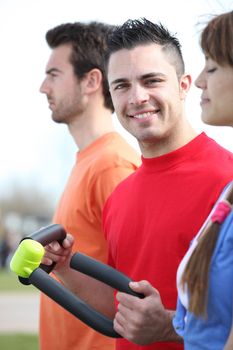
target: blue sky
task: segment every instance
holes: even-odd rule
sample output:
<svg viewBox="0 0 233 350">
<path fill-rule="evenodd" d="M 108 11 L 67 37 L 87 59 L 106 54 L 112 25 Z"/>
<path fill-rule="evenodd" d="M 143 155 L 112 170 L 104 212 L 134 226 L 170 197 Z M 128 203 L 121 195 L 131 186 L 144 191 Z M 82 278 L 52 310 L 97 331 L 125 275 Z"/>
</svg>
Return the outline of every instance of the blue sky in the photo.
<svg viewBox="0 0 233 350">
<path fill-rule="evenodd" d="M 50 53 L 44 38 L 46 31 L 54 26 L 66 22 L 98 20 L 114 24 L 120 24 L 129 18 L 146 17 L 153 21 L 161 21 L 171 31 L 176 33 L 181 42 L 186 66 L 186 71 L 191 73 L 194 80 L 202 67 L 204 60 L 198 44 L 200 27 L 199 23 L 203 23 L 209 19 L 207 15 L 219 13 L 233 9 L 233 1 L 227 0 L 146 0 L 142 1 L 134 0 L 119 0 L 115 2 L 107 0 L 75 0 L 0 0 L 0 25 L 1 53 L 0 57 L 1 75 L 0 93 L 1 99 L 0 156 L 0 195 L 10 189 L 14 182 L 35 186 L 44 191 L 48 191 L 56 197 L 60 194 L 75 158 L 76 147 L 67 130 L 66 126 L 54 124 L 51 120 L 51 116 L 45 96 L 39 93 L 39 88 L 44 76 L 45 67 Z M 232 132 L 231 128 L 220 128 L 208 127 L 201 122 L 199 100 L 200 92 L 193 85 L 187 100 L 187 114 L 191 122 L 199 131 L 204 130 L 224 146 L 233 151 Z M 126 136 L 130 143 L 137 148 L 136 141 L 120 128 L 115 117 L 116 123 L 116 128 Z"/>
</svg>

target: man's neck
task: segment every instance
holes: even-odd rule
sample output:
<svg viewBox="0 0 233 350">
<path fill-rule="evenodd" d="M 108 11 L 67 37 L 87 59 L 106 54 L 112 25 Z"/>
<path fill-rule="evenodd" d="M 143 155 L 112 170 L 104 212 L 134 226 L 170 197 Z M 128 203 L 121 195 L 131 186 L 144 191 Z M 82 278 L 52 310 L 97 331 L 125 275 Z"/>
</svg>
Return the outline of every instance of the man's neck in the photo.
<svg viewBox="0 0 233 350">
<path fill-rule="evenodd" d="M 113 125 L 111 111 L 105 108 L 98 111 L 97 114 L 95 110 L 95 115 L 90 115 L 84 114 L 86 115 L 79 116 L 75 119 L 67 126 L 79 150 L 82 150 L 88 146 L 93 142 L 107 133 L 115 131 Z"/>
<path fill-rule="evenodd" d="M 154 158 L 165 155 L 178 149 L 182 147 L 191 141 L 197 136 L 197 132 L 189 125 L 185 130 L 178 135 L 173 135 L 169 138 L 160 138 L 156 139 L 156 138 L 150 142 L 139 142 L 139 146 L 141 151 L 144 158 Z"/>
</svg>

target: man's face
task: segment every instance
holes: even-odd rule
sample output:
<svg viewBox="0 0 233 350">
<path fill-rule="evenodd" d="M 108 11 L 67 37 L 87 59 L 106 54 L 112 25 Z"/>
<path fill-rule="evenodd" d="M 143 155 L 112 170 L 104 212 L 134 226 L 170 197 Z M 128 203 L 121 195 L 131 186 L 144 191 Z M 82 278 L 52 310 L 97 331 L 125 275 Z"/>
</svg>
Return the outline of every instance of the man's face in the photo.
<svg viewBox="0 0 233 350">
<path fill-rule="evenodd" d="M 43 82 L 40 88 L 40 92 L 45 93 L 47 97 L 49 103 L 49 107 L 52 112 L 52 118 L 55 122 L 69 124 L 75 116 L 77 116 L 82 110 L 81 90 L 81 86 L 77 78 L 74 73 L 73 68 L 69 60 L 71 52 L 71 47 L 68 45 L 61 45 L 53 50 L 50 57 L 46 67 L 46 77 Z"/>
<path fill-rule="evenodd" d="M 110 56 L 108 68 L 108 79 L 112 98 L 116 113 L 123 127 L 136 137 L 140 146 L 157 142 L 159 140 L 165 141 L 166 138 L 173 137 L 178 129 L 179 125 L 182 121 L 183 107 L 183 101 L 185 97 L 185 93 L 184 89 L 188 91 L 189 83 L 183 87 L 182 79 L 178 80 L 175 68 L 169 61 L 166 55 L 162 50 L 160 46 L 156 44 L 150 44 L 136 47 L 130 50 L 124 49 L 117 51 Z"/>
</svg>

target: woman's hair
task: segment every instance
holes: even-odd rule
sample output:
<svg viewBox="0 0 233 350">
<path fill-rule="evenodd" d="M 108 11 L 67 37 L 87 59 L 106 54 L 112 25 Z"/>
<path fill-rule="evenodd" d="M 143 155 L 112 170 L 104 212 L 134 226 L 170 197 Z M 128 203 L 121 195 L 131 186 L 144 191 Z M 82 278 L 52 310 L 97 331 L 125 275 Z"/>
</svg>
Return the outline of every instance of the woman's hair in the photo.
<svg viewBox="0 0 233 350">
<path fill-rule="evenodd" d="M 231 11 L 214 17 L 207 25 L 204 29 L 201 35 L 200 45 L 205 55 L 216 61 L 220 66 L 227 65 L 233 66 L 233 11 Z"/>
<path fill-rule="evenodd" d="M 204 227 L 200 234 L 197 246 L 193 252 L 187 264 L 183 274 L 181 282 L 184 289 L 185 284 L 188 290 L 189 296 L 189 311 L 193 313 L 198 317 L 201 316 L 205 317 L 207 313 L 206 309 L 208 292 L 208 285 L 210 264 L 214 249 L 217 241 L 221 226 L 221 224 L 217 222 L 211 217 L 208 222 Z M 225 193 L 224 197 L 221 201 L 228 203 L 228 208 L 230 211 L 229 204 L 232 208 L 233 200 L 233 182 Z"/>
</svg>

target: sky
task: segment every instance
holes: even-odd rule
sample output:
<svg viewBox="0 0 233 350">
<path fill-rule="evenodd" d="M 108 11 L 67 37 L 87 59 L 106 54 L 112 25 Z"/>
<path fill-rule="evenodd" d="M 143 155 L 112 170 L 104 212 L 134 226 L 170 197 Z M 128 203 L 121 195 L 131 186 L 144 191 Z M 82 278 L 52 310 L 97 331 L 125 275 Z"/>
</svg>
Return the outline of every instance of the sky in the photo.
<svg viewBox="0 0 233 350">
<path fill-rule="evenodd" d="M 0 0 L 0 41 L 1 45 L 0 66 L 1 71 L 0 83 L 0 197 L 7 194 L 17 183 L 23 186 L 34 187 L 51 195 L 56 200 L 59 196 L 63 188 L 75 158 L 76 147 L 65 125 L 57 125 L 52 120 L 46 97 L 39 92 L 39 88 L 45 76 L 45 68 L 50 52 L 45 40 L 45 34 L 47 30 L 62 23 L 79 21 L 86 22 L 95 20 L 115 24 L 121 24 L 129 18 L 133 19 L 145 17 L 154 22 L 159 21 L 178 37 L 181 43 L 187 72 L 191 74 L 194 81 L 204 64 L 204 58 L 199 46 L 199 36 L 201 28 L 212 15 L 228 11 L 233 9 L 233 0 L 127 0 L 87 0 L 83 1 L 77 0 Z M 233 151 L 232 132 L 231 128 L 206 126 L 200 120 L 200 92 L 193 83 L 186 102 L 187 117 L 198 131 L 204 131 L 225 147 Z M 133 146 L 139 150 L 135 139 L 122 129 L 114 115 L 114 122 L 118 131 L 122 133 Z"/>
</svg>

